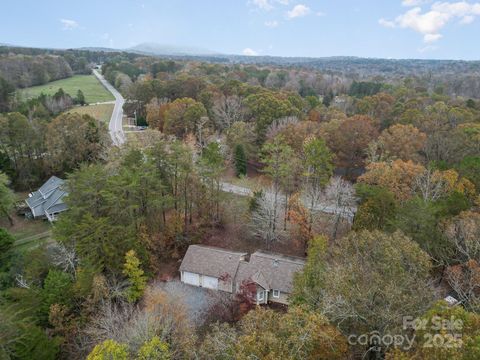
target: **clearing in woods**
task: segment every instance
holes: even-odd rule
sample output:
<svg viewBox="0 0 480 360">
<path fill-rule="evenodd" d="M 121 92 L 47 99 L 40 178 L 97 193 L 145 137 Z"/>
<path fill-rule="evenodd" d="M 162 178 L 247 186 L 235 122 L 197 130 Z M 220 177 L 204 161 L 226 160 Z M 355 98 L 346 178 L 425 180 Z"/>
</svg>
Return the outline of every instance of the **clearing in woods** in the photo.
<svg viewBox="0 0 480 360">
<path fill-rule="evenodd" d="M 84 106 L 75 107 L 68 111 L 70 113 L 87 114 L 107 124 L 109 123 L 113 110 L 115 104 L 98 104 L 94 105 Z"/>
<path fill-rule="evenodd" d="M 31 98 L 39 96 L 42 92 L 47 95 L 53 95 L 61 88 L 72 97 L 75 98 L 78 90 L 82 91 L 85 97 L 86 103 L 106 102 L 115 100 L 112 94 L 102 86 L 102 84 L 98 81 L 94 75 L 76 75 L 69 78 L 55 81 L 42 85 L 27 88 L 22 90 L 22 94 L 27 98 Z"/>
</svg>

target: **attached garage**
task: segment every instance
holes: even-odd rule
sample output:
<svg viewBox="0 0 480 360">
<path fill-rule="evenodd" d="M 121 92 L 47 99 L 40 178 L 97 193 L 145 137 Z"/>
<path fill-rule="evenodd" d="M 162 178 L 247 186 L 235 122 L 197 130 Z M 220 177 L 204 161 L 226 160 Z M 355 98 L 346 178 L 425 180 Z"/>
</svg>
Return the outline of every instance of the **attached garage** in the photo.
<svg viewBox="0 0 480 360">
<path fill-rule="evenodd" d="M 187 284 L 196 286 L 200 286 L 200 275 L 195 273 L 187 272 L 182 272 L 183 275 L 182 280 L 183 282 Z"/>
<path fill-rule="evenodd" d="M 246 253 L 234 252 L 224 249 L 200 245 L 190 245 L 183 259 L 179 269 L 182 283 L 205 288 L 233 293 L 233 283 L 240 261 L 245 260 Z"/>
<path fill-rule="evenodd" d="M 207 276 L 202 276 L 202 287 L 203 287 L 216 290 L 218 289 L 218 278 Z"/>
</svg>

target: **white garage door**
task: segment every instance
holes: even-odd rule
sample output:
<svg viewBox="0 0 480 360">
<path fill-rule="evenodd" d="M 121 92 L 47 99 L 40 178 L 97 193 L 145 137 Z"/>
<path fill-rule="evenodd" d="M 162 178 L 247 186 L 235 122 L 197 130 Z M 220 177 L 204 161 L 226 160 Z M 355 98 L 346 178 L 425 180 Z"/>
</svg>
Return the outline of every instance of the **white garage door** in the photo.
<svg viewBox="0 0 480 360">
<path fill-rule="evenodd" d="M 187 284 L 198 286 L 200 286 L 200 278 L 198 274 L 187 272 L 183 272 L 183 282 Z"/>
<path fill-rule="evenodd" d="M 205 276 L 203 276 L 202 279 L 202 286 L 206 288 L 213 289 L 218 289 L 218 279 L 213 277 Z"/>
</svg>

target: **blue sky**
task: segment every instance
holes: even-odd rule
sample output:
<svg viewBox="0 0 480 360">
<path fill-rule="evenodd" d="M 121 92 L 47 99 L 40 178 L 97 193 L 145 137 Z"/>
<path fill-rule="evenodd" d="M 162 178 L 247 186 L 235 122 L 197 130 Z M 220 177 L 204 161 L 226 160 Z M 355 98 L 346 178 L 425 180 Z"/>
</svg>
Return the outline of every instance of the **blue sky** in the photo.
<svg viewBox="0 0 480 360">
<path fill-rule="evenodd" d="M 4 1 L 1 7 L 3 15 L 0 24 L 0 42 L 28 46 L 61 48 L 91 46 L 127 48 L 143 42 L 153 42 L 169 45 L 197 47 L 223 53 L 234 54 L 294 56 L 326 56 L 347 55 L 367 57 L 402 58 L 480 59 L 480 2 L 470 1 L 388 0 L 202 0 L 83 0 L 79 1 L 35 0 Z"/>
</svg>

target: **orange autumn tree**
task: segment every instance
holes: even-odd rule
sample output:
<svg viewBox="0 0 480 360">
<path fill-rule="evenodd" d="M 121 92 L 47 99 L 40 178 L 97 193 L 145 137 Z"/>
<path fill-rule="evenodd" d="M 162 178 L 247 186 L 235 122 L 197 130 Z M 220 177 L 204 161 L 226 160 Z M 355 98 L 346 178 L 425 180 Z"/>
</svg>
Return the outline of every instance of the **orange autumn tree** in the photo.
<svg viewBox="0 0 480 360">
<path fill-rule="evenodd" d="M 288 214 L 291 222 L 294 226 L 291 229 L 292 236 L 295 240 L 296 243 L 303 247 L 306 252 L 309 240 L 313 237 L 313 235 L 310 224 L 310 213 L 308 209 L 304 206 L 300 198 L 300 193 L 296 193 L 291 196 L 289 203 L 289 209 L 290 209 Z"/>
<path fill-rule="evenodd" d="M 405 201 L 411 198 L 414 190 L 415 183 L 415 179 L 419 176 L 424 173 L 425 169 L 422 165 L 410 161 L 396 160 L 392 162 L 378 162 L 369 164 L 366 168 L 367 172 L 358 179 L 359 182 L 370 185 L 374 185 L 382 187 L 392 192 L 397 200 L 401 201 Z"/>
<path fill-rule="evenodd" d="M 426 134 L 411 125 L 396 124 L 383 131 L 377 141 L 379 149 L 381 153 L 381 157 L 384 157 L 398 159 L 405 161 L 411 160 L 416 161 L 420 160 L 419 152 L 424 148 L 427 137 Z"/>
</svg>

